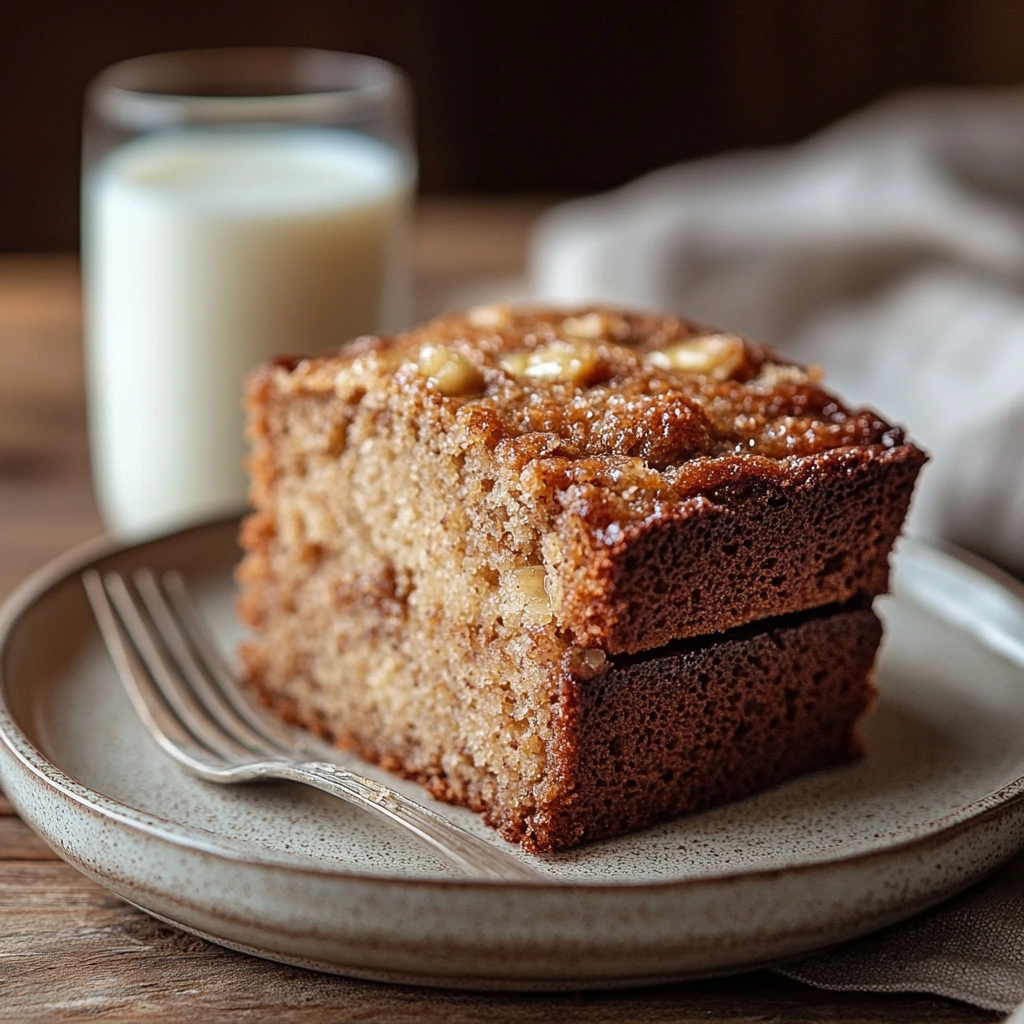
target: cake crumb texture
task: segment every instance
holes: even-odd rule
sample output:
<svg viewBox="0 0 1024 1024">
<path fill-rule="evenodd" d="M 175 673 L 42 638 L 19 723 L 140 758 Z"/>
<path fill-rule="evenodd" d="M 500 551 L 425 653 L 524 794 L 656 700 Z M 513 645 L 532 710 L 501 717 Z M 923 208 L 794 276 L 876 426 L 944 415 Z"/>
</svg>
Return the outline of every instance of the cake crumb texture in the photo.
<svg viewBox="0 0 1024 1024">
<path fill-rule="evenodd" d="M 601 309 L 516 311 L 500 304 L 444 318 L 393 339 L 365 338 L 333 355 L 279 361 L 254 373 L 247 392 L 254 513 L 243 525 L 240 612 L 254 633 L 242 652 L 251 683 L 277 711 L 429 786 L 435 794 L 481 811 L 506 836 L 535 851 L 556 849 L 745 794 L 854 752 L 854 723 L 870 701 L 868 677 L 879 634 L 868 602 L 888 586 L 888 554 L 899 532 L 924 455 L 875 413 L 847 408 L 822 387 L 820 371 L 787 363 L 765 347 L 679 319 Z"/>
</svg>

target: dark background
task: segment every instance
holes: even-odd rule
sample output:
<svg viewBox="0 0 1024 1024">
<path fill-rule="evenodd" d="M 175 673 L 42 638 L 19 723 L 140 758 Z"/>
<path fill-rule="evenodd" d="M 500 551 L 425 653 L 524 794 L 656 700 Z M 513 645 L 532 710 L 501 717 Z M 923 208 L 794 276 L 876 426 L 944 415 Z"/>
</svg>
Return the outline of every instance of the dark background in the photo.
<svg viewBox="0 0 1024 1024">
<path fill-rule="evenodd" d="M 69 2 L 0 1 L 0 251 L 66 250 L 77 243 L 77 190 L 80 107 L 84 85 L 99 69 L 117 60 L 162 50 L 231 45 L 295 45 L 359 51 L 382 56 L 407 69 L 415 84 L 423 190 L 429 192 L 577 192 L 608 188 L 665 163 L 731 148 L 794 141 L 883 94 L 914 85 L 1012 83 L 1024 80 L 1024 0 L 620 0 L 616 2 L 465 0 L 83 0 Z"/>
</svg>

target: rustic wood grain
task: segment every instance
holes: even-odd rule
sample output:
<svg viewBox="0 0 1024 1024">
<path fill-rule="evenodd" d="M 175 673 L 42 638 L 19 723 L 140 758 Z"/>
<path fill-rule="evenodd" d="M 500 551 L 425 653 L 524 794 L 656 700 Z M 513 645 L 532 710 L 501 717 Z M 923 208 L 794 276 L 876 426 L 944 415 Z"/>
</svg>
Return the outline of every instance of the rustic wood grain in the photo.
<svg viewBox="0 0 1024 1024">
<path fill-rule="evenodd" d="M 393 987 L 335 978 L 261 961 L 221 949 L 157 922 L 114 897 L 59 860 L 19 819 L 0 795 L 0 1021 L 293 1021 L 319 1024 L 330 1021 L 543 1021 L 690 1022 L 707 1021 L 962 1022 L 992 1019 L 991 1015 L 945 1000 L 916 996 L 878 996 L 820 992 L 767 974 L 630 992 L 564 995 L 486 995 Z M 0 258 L 0 599 L 25 575 L 66 548 L 102 531 L 88 479 L 77 266 L 73 258 Z M 426 205 L 419 220 L 416 244 L 421 316 L 472 297 L 494 298 L 494 288 L 514 288 L 524 259 L 528 224 L 545 205 L 545 201 L 442 201 Z"/>
<path fill-rule="evenodd" d="M 57 857 L 43 841 L 13 814 L 8 816 L 0 817 L 0 862 L 13 861 L 26 861 L 57 860 Z"/>
<path fill-rule="evenodd" d="M 0 598 L 4 597 L 20 580 L 60 552 L 102 531 L 92 495 L 86 445 L 81 338 L 81 307 L 77 261 L 70 257 L 1 257 L 0 262 Z"/>
<path fill-rule="evenodd" d="M 941 1000 L 919 997 L 877 997 L 822 993 L 766 974 L 629 992 L 551 995 L 493 995 L 386 986 L 328 976 L 249 958 L 214 946 L 146 917 L 100 889 L 63 863 L 5 865 L 0 872 L 0 913 L 5 933 L 0 940 L 3 997 L 0 1020 L 120 1020 L 251 1021 L 284 1020 L 300 1022 L 355 1021 L 545 1021 L 698 1022 L 721 1018 L 737 1022 L 773 1019 L 849 1022 L 983 1020 L 987 1015 Z"/>
</svg>

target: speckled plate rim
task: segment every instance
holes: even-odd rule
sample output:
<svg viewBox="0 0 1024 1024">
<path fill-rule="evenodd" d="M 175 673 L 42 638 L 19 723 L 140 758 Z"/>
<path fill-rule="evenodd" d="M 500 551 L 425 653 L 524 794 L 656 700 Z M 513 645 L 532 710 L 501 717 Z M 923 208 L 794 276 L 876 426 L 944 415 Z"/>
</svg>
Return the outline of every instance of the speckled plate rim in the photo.
<svg viewBox="0 0 1024 1024">
<path fill-rule="evenodd" d="M 1024 800 L 1024 775 L 928 823 L 928 831 L 865 851 L 845 853 L 840 848 L 803 863 L 771 868 L 733 871 L 664 880 L 630 881 L 566 881 L 543 875 L 529 882 L 427 876 L 387 875 L 331 865 L 296 856 L 285 859 L 253 848 L 243 851 L 219 840 L 215 833 L 150 814 L 121 803 L 87 787 L 52 764 L 15 721 L 8 703 L 7 663 L 11 639 L 20 619 L 43 597 L 83 571 L 113 557 L 128 554 L 191 533 L 228 525 L 237 515 L 198 522 L 176 530 L 129 540 L 107 533 L 66 551 L 28 577 L 0 608 L 0 746 L 42 784 L 85 810 L 177 847 L 198 851 L 230 862 L 254 864 L 295 873 L 421 889 L 449 888 L 572 891 L 629 890 L 638 892 L 687 889 L 813 873 L 847 863 L 860 863 L 905 853 L 950 839 L 966 829 L 977 827 Z M 1024 669 L 1024 584 L 986 561 L 952 545 L 929 543 L 914 537 L 899 541 L 904 555 L 929 563 L 937 580 L 953 572 L 961 585 L 973 588 L 983 598 L 997 593 L 1004 607 L 1008 598 L 1020 619 L 1021 637 L 1000 622 L 962 614 L 962 603 L 947 604 L 918 585 L 909 596 Z"/>
</svg>

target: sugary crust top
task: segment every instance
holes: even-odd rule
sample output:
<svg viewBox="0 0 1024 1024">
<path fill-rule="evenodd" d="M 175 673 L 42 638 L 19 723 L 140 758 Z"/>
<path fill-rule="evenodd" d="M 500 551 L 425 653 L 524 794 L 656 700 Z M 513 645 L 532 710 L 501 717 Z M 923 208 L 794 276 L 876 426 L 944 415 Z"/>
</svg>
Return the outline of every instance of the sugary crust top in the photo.
<svg viewBox="0 0 1024 1024">
<path fill-rule="evenodd" d="M 847 447 L 893 449 L 905 445 L 903 433 L 869 410 L 850 410 L 821 386 L 821 370 L 787 362 L 763 346 L 682 319 L 596 308 L 578 310 L 520 309 L 498 304 L 446 316 L 394 338 L 364 338 L 328 357 L 278 360 L 276 373 L 287 373 L 289 387 L 310 391 L 383 386 L 403 392 L 416 401 L 446 407 L 464 439 L 485 444 L 511 472 L 539 474 L 545 488 L 586 502 L 591 526 L 651 516 L 666 502 L 678 502 L 704 490 L 710 475 L 717 481 L 731 472 L 775 477 L 795 460 Z"/>
</svg>

